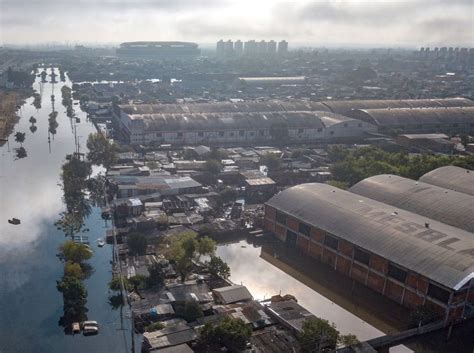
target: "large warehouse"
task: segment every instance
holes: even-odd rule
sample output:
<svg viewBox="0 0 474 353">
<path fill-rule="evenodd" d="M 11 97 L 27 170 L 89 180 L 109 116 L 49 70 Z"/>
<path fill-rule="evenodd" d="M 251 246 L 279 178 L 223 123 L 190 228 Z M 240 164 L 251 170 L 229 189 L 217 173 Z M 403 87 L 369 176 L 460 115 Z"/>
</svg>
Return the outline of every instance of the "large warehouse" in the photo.
<svg viewBox="0 0 474 353">
<path fill-rule="evenodd" d="M 425 183 L 431 184 L 448 189 L 453 190 L 474 196 L 474 171 L 454 166 L 445 166 L 433 170 L 423 175 L 419 180 Z"/>
<path fill-rule="evenodd" d="M 323 104 L 332 112 L 345 115 L 349 113 L 350 111 L 358 109 L 378 109 L 411 108 L 425 108 L 432 107 L 430 108 L 449 107 L 474 107 L 474 101 L 464 98 L 447 98 L 443 99 L 413 99 L 391 100 L 332 100 L 320 102 Z"/>
<path fill-rule="evenodd" d="M 445 323 L 474 315 L 474 249 L 473 234 L 417 214 L 324 184 L 302 184 L 282 191 L 267 202 L 265 206 L 265 229 L 273 233 L 280 240 L 329 265 L 334 269 L 366 285 L 374 290 L 404 306 L 414 308 L 419 305 L 429 305 L 444 317 Z"/>
<path fill-rule="evenodd" d="M 358 109 L 350 111 L 347 115 L 353 118 L 367 122 L 376 125 L 381 132 L 426 133 L 435 133 L 439 132 L 456 134 L 463 133 L 470 133 L 474 132 L 474 106 L 472 107 L 454 107 L 432 108 L 395 108 L 373 109 Z"/>
<path fill-rule="evenodd" d="M 474 233 L 474 196 L 413 180 L 393 175 L 377 175 L 363 180 L 351 187 L 349 191 L 384 203 L 390 205 L 413 212 Z"/>
<path fill-rule="evenodd" d="M 160 143 L 179 145 L 206 144 L 241 144 L 266 143 L 283 139 L 295 143 L 317 142 L 347 140 L 364 137 L 369 133 L 376 132 L 376 128 L 371 124 L 329 112 L 308 110 L 317 107 L 317 103 L 278 103 L 274 103 L 237 105 L 237 110 L 233 104 L 218 104 L 214 112 L 212 105 L 191 104 L 184 106 L 175 106 L 179 112 L 171 113 L 166 105 L 148 106 L 120 106 L 119 112 L 122 130 L 132 144 L 143 144 Z M 165 109 L 169 112 L 157 112 Z"/>
</svg>

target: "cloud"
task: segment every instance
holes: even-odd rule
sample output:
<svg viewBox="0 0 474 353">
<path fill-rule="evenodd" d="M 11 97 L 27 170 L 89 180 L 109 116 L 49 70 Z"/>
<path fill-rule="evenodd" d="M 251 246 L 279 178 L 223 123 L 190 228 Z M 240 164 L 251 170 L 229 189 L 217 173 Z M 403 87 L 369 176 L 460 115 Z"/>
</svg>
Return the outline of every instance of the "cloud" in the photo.
<svg viewBox="0 0 474 353">
<path fill-rule="evenodd" d="M 210 43 L 222 38 L 241 39 L 286 39 L 293 43 L 320 44 L 343 43 L 389 45 L 411 45 L 458 44 L 471 45 L 474 40 L 470 25 L 474 22 L 472 0 L 378 0 L 315 0 L 286 1 L 264 0 L 96 0 L 2 0 L 0 11 L 0 41 L 11 43 L 42 41 L 93 42 L 119 42 L 133 40 L 186 40 Z"/>
</svg>

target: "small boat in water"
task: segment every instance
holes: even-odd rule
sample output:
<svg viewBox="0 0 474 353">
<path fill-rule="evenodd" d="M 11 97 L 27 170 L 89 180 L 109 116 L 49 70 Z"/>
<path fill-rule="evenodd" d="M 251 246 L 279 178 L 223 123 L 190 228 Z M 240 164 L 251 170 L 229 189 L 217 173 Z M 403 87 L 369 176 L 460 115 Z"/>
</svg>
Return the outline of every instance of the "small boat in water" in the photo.
<svg viewBox="0 0 474 353">
<path fill-rule="evenodd" d="M 97 240 L 98 246 L 99 247 L 103 247 L 105 245 L 105 241 L 104 240 L 100 238 L 100 239 Z"/>
<path fill-rule="evenodd" d="M 11 218 L 13 219 L 9 219 L 8 222 L 9 223 L 14 225 L 18 225 L 22 222 L 20 220 L 16 218 Z"/>
</svg>

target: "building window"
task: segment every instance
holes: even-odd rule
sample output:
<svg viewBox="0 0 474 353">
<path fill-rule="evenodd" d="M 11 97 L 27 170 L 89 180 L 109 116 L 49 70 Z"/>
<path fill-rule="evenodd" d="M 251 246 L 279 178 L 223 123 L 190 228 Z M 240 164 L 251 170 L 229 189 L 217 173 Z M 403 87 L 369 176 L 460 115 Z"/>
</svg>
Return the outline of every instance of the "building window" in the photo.
<svg viewBox="0 0 474 353">
<path fill-rule="evenodd" d="M 326 235 L 325 238 L 324 243 L 326 246 L 335 250 L 337 250 L 338 246 L 338 239 L 332 236 L 328 235 Z"/>
<path fill-rule="evenodd" d="M 183 132 L 178 132 L 177 135 L 178 138 L 182 138 L 183 136 Z"/>
<path fill-rule="evenodd" d="M 362 123 L 358 123 L 358 127 L 362 127 Z"/>
<path fill-rule="evenodd" d="M 251 130 L 250 135 L 252 138 L 255 134 L 255 132 L 253 131 L 252 132 Z"/>
<path fill-rule="evenodd" d="M 278 223 L 282 224 L 286 224 L 286 215 L 282 213 L 277 211 L 276 213 L 276 217 L 275 218 Z"/>
<path fill-rule="evenodd" d="M 346 129 L 348 127 L 348 123 L 344 123 L 343 125 Z"/>
<path fill-rule="evenodd" d="M 220 137 L 224 137 L 224 132 L 222 131 L 220 131 L 219 134 Z"/>
<path fill-rule="evenodd" d="M 459 125 L 455 123 L 455 124 L 452 125 L 452 126 L 457 128 Z"/>
<path fill-rule="evenodd" d="M 330 131 L 330 135 L 334 135 L 334 131 Z"/>
<path fill-rule="evenodd" d="M 423 126 L 421 125 L 417 125 L 417 127 L 416 128 L 421 130 Z"/>
<path fill-rule="evenodd" d="M 317 130 L 318 132 L 322 132 L 322 128 L 318 128 Z"/>
<path fill-rule="evenodd" d="M 239 132 L 239 136 L 244 136 L 245 135 L 245 131 L 241 130 Z"/>
<path fill-rule="evenodd" d="M 299 232 L 309 237 L 310 235 L 310 231 L 311 227 L 308 225 L 303 223 L 299 223 Z"/>
<path fill-rule="evenodd" d="M 205 136 L 204 135 L 204 133 L 202 132 L 198 132 L 198 136 L 201 137 Z"/>
<path fill-rule="evenodd" d="M 361 250 L 362 249 L 355 248 L 354 253 L 354 259 L 357 261 L 366 265 L 369 265 L 370 258 L 370 254 L 366 252 Z"/>
<path fill-rule="evenodd" d="M 397 280 L 403 283 L 405 283 L 406 278 L 407 276 L 407 272 L 389 262 L 387 275 L 392 278 Z"/>
<path fill-rule="evenodd" d="M 162 133 L 156 133 L 156 137 L 161 138 L 162 137 Z"/>
<path fill-rule="evenodd" d="M 259 132 L 260 136 L 264 136 L 265 135 L 265 131 L 263 130 L 259 130 Z"/>
<path fill-rule="evenodd" d="M 230 137 L 234 137 L 234 132 L 230 132 L 229 135 Z"/>
<path fill-rule="evenodd" d="M 302 128 L 298 129 L 298 134 L 303 134 L 304 130 L 305 129 L 300 129 Z"/>
<path fill-rule="evenodd" d="M 430 283 L 428 289 L 428 296 L 440 301 L 440 302 L 447 303 L 449 300 L 450 292 L 434 284 Z"/>
</svg>

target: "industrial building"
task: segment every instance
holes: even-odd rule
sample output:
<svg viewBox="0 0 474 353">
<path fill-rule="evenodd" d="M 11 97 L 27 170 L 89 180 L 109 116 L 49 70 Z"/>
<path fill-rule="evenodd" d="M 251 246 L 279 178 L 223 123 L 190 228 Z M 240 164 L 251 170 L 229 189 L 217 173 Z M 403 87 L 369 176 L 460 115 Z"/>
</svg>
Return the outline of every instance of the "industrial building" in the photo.
<svg viewBox="0 0 474 353">
<path fill-rule="evenodd" d="M 371 288 L 375 291 L 406 307 L 413 308 L 422 305 L 426 305 L 434 309 L 446 323 L 474 316 L 474 254 L 473 233 L 441 223 L 435 220 L 362 196 L 324 184 L 303 184 L 286 189 L 269 200 L 265 206 L 265 229 L 273 233 L 279 240 L 328 265 L 335 270 Z"/>
<path fill-rule="evenodd" d="M 307 78 L 304 76 L 278 76 L 276 77 L 239 77 L 237 80 L 237 85 L 243 87 L 251 86 L 254 87 L 279 86 L 282 85 L 301 85 L 307 83 Z"/>
<path fill-rule="evenodd" d="M 136 42 L 127 42 L 120 44 L 120 48 L 116 50 L 117 56 L 128 57 L 157 58 L 179 58 L 194 57 L 200 54 L 200 51 L 197 44 L 189 42 L 167 41 L 138 41 Z"/>
<path fill-rule="evenodd" d="M 474 171 L 454 166 L 445 166 L 433 170 L 423 175 L 419 180 L 422 182 L 452 190 L 464 193 L 470 195 L 474 195 Z"/>
<path fill-rule="evenodd" d="M 131 144 L 149 144 L 154 143 L 180 145 L 207 144 L 231 144 L 242 145 L 258 143 L 281 142 L 282 139 L 294 143 L 300 143 L 347 140 L 365 137 L 368 133 L 375 132 L 376 128 L 371 124 L 328 112 L 307 111 L 305 112 L 286 112 L 204 113 L 180 114 L 163 113 L 155 114 L 121 114 L 121 119 L 123 130 L 128 136 Z"/>
<path fill-rule="evenodd" d="M 413 99 L 391 100 L 329 100 L 321 102 L 332 112 L 345 115 L 349 113 L 350 111 L 358 109 L 378 109 L 411 108 L 416 108 L 463 107 L 474 107 L 474 101 L 464 98 L 447 98 L 445 99 Z"/>
<path fill-rule="evenodd" d="M 349 191 L 356 194 L 421 215 L 425 216 L 456 227 L 466 230 L 470 232 L 474 232 L 474 196 L 413 180 L 394 175 L 377 175 L 363 180 L 351 187 Z"/>
<path fill-rule="evenodd" d="M 347 115 L 353 118 L 373 124 L 378 127 L 380 132 L 426 133 L 449 133 L 454 134 L 474 132 L 474 106 L 470 107 L 407 108 L 362 109 L 357 109 L 350 111 Z"/>
<path fill-rule="evenodd" d="M 291 142 L 298 143 L 360 138 L 377 130 L 373 125 L 340 115 L 322 111 L 327 108 L 317 102 L 296 101 L 290 102 L 274 101 L 272 102 L 243 102 L 237 103 L 225 102 L 209 104 L 205 103 L 193 104 L 120 105 L 114 113 L 119 121 L 123 132 L 132 144 L 166 143 L 178 145 L 189 144 L 250 144 L 258 142 L 271 142 L 277 139 L 285 138 Z"/>
</svg>

